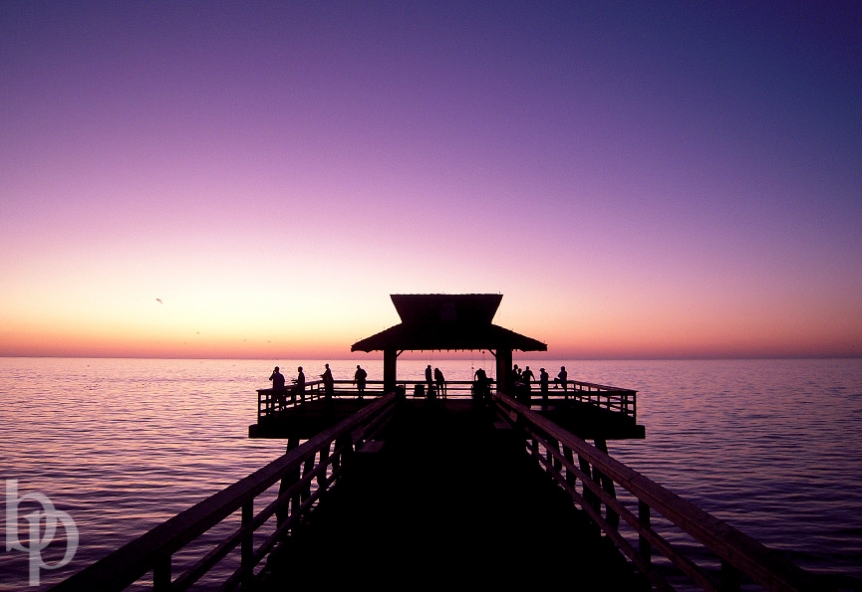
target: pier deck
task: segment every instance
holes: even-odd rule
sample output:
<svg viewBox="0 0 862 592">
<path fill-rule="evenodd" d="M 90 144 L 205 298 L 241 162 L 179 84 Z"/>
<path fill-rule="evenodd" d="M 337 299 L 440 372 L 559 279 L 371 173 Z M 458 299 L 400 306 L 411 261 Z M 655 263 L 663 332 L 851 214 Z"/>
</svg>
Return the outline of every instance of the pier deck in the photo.
<svg viewBox="0 0 862 592">
<path fill-rule="evenodd" d="M 436 401 L 408 401 L 376 440 L 365 443 L 368 452 L 358 452 L 359 458 L 306 525 L 294 532 L 270 557 L 264 571 L 263 590 L 314 588 L 347 585 L 352 587 L 425 584 L 526 584 L 559 583 L 561 576 L 578 589 L 648 589 L 645 579 L 635 574 L 612 543 L 599 535 L 568 497 L 524 452 L 523 439 L 492 418 L 489 407 L 475 411 L 468 400 L 440 400 Z"/>
</svg>

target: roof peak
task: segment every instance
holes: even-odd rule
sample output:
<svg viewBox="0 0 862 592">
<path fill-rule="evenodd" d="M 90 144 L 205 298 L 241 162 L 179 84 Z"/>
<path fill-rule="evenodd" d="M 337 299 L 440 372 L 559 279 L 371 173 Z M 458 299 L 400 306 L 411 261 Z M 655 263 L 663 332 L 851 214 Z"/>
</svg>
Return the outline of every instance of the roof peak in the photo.
<svg viewBox="0 0 862 592">
<path fill-rule="evenodd" d="M 403 323 L 468 323 L 491 324 L 502 298 L 502 294 L 474 294 L 394 294 L 390 295 L 394 305 Z"/>
</svg>

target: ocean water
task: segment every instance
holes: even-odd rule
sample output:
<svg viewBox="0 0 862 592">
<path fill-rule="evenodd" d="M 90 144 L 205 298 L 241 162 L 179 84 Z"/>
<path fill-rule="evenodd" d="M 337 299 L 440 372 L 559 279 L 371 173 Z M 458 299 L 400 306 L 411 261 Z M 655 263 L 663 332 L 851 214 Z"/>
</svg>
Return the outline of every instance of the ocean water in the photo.
<svg viewBox="0 0 862 592">
<path fill-rule="evenodd" d="M 284 361 L 0 358 L 0 481 L 17 483 L 19 496 L 40 492 L 76 522 L 80 545 L 71 563 L 55 571 L 41 570 L 39 586 L 30 586 L 27 554 L 0 546 L 0 590 L 37 590 L 49 587 L 189 506 L 256 470 L 284 452 L 284 441 L 248 440 L 247 427 L 256 420 L 256 388 L 266 388 L 271 367 L 277 362 L 289 379 L 302 364 L 310 381 L 323 371 L 323 360 Z M 646 440 L 608 442 L 611 455 L 772 548 L 778 549 L 802 567 L 823 573 L 843 573 L 862 578 L 862 360 L 625 361 L 515 360 L 520 366 L 547 367 L 552 376 L 565 364 L 572 379 L 638 389 L 638 422 L 646 426 Z M 493 368 L 493 358 L 477 355 L 473 360 L 399 360 L 399 379 L 422 379 L 426 363 L 439 366 L 450 380 L 469 380 L 475 367 Z M 382 378 L 381 360 L 328 360 L 336 378 L 350 378 L 359 362 L 373 380 Z M 63 548 L 47 548 L 44 560 L 55 564 L 62 558 Z M 26 541 L 24 503 L 15 535 Z M 5 512 L 0 512 L 4 541 L 9 530 L 7 494 Z"/>
</svg>

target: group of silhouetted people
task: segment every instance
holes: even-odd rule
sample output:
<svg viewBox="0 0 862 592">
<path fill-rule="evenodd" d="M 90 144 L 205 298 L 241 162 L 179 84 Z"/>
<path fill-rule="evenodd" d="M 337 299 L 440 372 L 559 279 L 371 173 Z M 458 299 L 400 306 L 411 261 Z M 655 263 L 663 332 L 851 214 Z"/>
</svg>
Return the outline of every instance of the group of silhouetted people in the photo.
<svg viewBox="0 0 862 592">
<path fill-rule="evenodd" d="M 287 403 L 288 394 L 292 403 L 305 401 L 306 378 L 302 366 L 298 367 L 298 373 L 290 389 L 286 389 L 284 376 L 277 365 L 269 378 L 272 383 L 275 402 L 279 408 L 283 408 Z M 528 365 L 522 371 L 516 363 L 510 372 L 509 381 L 517 397 L 529 400 L 532 383 L 536 381 L 536 377 Z M 444 399 L 447 394 L 446 384 L 443 372 L 438 368 L 433 368 L 429 363 L 425 370 L 425 380 L 428 398 L 439 396 Z M 479 368 L 473 375 L 472 395 L 475 401 L 483 401 L 490 400 L 490 387 L 493 381 L 489 378 L 483 369 Z M 334 395 L 334 378 L 328 362 L 324 371 L 320 376 L 324 389 L 324 397 L 327 402 L 331 401 Z M 358 364 L 353 378 L 356 386 L 359 400 L 363 398 L 367 382 L 367 372 Z M 542 399 L 547 402 L 550 378 L 545 368 L 540 368 L 538 380 Z M 568 400 L 568 373 L 563 365 L 553 381 L 555 390 L 561 386 Z"/>
<path fill-rule="evenodd" d="M 444 375 L 439 368 L 434 368 L 433 372 L 430 363 L 425 370 L 425 379 L 428 396 L 429 398 L 433 398 L 438 395 L 442 398 L 446 398 L 447 394 L 446 384 Z"/>
<path fill-rule="evenodd" d="M 286 404 L 288 394 L 291 402 L 295 403 L 298 397 L 301 402 L 305 402 L 305 394 L 306 378 L 302 366 L 298 367 L 298 373 L 296 378 L 292 380 L 293 384 L 289 390 L 285 386 L 285 378 L 277 365 L 269 378 L 272 383 L 272 387 L 276 404 L 282 409 Z M 334 395 L 334 378 L 329 364 L 325 363 L 325 371 L 320 376 L 324 389 L 324 397 L 327 402 L 331 402 Z M 367 380 L 367 372 L 358 364 L 354 377 L 354 381 L 357 387 L 359 400 L 363 398 Z"/>
<path fill-rule="evenodd" d="M 285 388 L 285 379 L 284 375 L 280 373 L 280 369 L 277 365 L 269 378 L 272 383 L 275 401 L 280 407 L 284 407 L 286 404 L 287 395 L 290 394 L 291 402 L 295 402 L 298 396 L 302 402 L 305 398 L 305 375 L 302 366 L 298 367 L 298 376 L 292 381 L 293 385 L 289 390 Z M 328 363 L 326 366 L 328 372 Z"/>
<path fill-rule="evenodd" d="M 531 385 L 535 380 L 535 376 L 528 365 L 522 371 L 516 363 L 511 370 L 510 380 L 518 397 L 528 401 L 530 397 Z M 540 368 L 538 382 L 540 387 L 540 391 L 543 401 L 547 401 L 548 397 L 549 385 L 550 377 L 545 368 Z M 564 365 L 562 366 L 559 373 L 554 379 L 554 387 L 556 390 L 561 384 L 565 394 L 565 398 L 568 399 L 568 374 Z"/>
</svg>

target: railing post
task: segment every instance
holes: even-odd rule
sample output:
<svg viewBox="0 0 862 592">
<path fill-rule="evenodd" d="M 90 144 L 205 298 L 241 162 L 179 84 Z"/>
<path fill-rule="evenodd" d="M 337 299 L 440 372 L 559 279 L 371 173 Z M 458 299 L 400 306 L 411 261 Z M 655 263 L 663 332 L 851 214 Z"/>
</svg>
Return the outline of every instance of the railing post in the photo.
<svg viewBox="0 0 862 592">
<path fill-rule="evenodd" d="M 575 474 L 567 469 L 566 472 L 566 483 L 574 490 L 576 483 L 576 478 Z M 571 449 L 565 446 L 564 445 L 562 450 L 564 458 L 570 463 L 574 465 L 574 457 L 573 453 Z"/>
<path fill-rule="evenodd" d="M 559 475 L 562 470 L 562 463 L 557 456 L 552 455 L 550 448 L 547 452 L 548 456 L 548 461 L 553 467 L 555 473 Z M 555 439 L 549 439 L 548 443 L 559 453 L 560 451 L 560 443 Z"/>
<path fill-rule="evenodd" d="M 600 510 L 600 499 L 584 482 L 582 485 L 582 492 L 585 502 L 598 513 Z M 578 455 L 579 466 L 581 470 L 586 476 L 594 481 L 598 482 L 595 477 L 591 466 L 588 460 L 582 456 Z"/>
<path fill-rule="evenodd" d="M 645 502 L 639 499 L 638 505 L 639 511 L 638 516 L 640 529 L 649 529 L 651 526 L 650 506 Z M 643 534 L 639 532 L 639 555 L 647 564 L 651 564 L 651 544 Z"/>
<path fill-rule="evenodd" d="M 613 480 L 594 467 L 593 477 L 596 482 L 601 483 L 603 490 L 615 499 L 615 486 Z M 619 515 L 606 504 L 606 519 L 610 527 L 617 529 L 619 525 Z M 608 454 L 607 444 L 605 438 L 596 438 L 595 441 L 596 448 L 602 452 Z"/>
<path fill-rule="evenodd" d="M 540 458 L 538 447 L 538 440 L 534 437 L 530 437 L 529 443 L 529 447 L 531 452 L 532 457 L 538 462 Z"/>
<path fill-rule="evenodd" d="M 333 464 L 337 464 L 342 467 L 344 471 L 352 471 L 351 464 L 352 457 L 354 453 L 353 445 L 350 434 L 347 434 L 340 437 L 336 440 L 336 448 L 341 448 L 341 451 L 337 458 Z"/>
<path fill-rule="evenodd" d="M 241 541 L 241 551 L 240 566 L 244 574 L 242 578 L 243 587 L 249 587 L 253 582 L 253 539 L 254 533 L 251 527 L 253 519 L 253 499 L 246 502 L 242 505 L 241 516 L 241 525 L 244 530 Z"/>
<path fill-rule="evenodd" d="M 298 505 L 298 495 L 294 495 L 288 506 L 284 505 L 281 509 L 277 510 L 276 515 L 277 523 L 279 526 L 285 522 L 292 512 L 296 510 Z M 298 466 L 297 468 L 286 474 L 282 477 L 279 488 L 279 497 L 288 490 L 292 485 L 298 481 L 300 469 Z M 289 452 L 299 446 L 299 438 L 292 437 L 288 441 L 285 453 Z"/>
<path fill-rule="evenodd" d="M 320 466 L 324 467 L 328 464 L 332 443 L 330 440 L 320 451 Z M 322 490 L 328 486 L 328 478 L 326 474 L 326 470 L 325 467 L 317 478 L 318 488 Z"/>
<path fill-rule="evenodd" d="M 317 454 L 315 454 L 308 458 L 305 462 L 303 466 L 302 475 L 304 477 L 313 471 Z M 311 484 L 309 480 L 302 489 L 300 500 L 302 503 L 309 498 L 311 493 Z"/>
<path fill-rule="evenodd" d="M 156 560 L 153 567 L 153 588 L 154 592 L 166 591 L 170 589 L 172 581 L 171 567 L 172 559 L 172 555 L 167 555 Z"/>
</svg>

